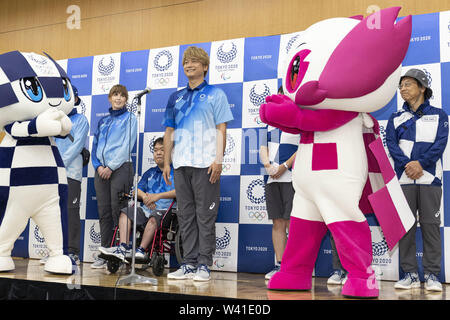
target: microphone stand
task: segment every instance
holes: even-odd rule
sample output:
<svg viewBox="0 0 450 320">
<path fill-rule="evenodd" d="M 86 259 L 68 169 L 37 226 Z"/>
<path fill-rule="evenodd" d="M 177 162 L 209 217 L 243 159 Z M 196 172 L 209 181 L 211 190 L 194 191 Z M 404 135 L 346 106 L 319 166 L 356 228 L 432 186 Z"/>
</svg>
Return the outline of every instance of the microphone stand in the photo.
<svg viewBox="0 0 450 320">
<path fill-rule="evenodd" d="M 139 152 L 139 142 L 141 107 L 141 96 L 137 96 L 133 99 L 137 99 L 137 111 L 136 115 L 137 120 L 137 124 L 136 161 L 136 169 L 134 179 L 134 209 L 133 232 L 132 260 L 131 267 L 131 273 L 124 277 L 119 278 L 117 282 L 118 285 L 145 284 L 157 285 L 158 282 L 157 279 L 142 276 L 135 273 L 135 262 L 136 240 L 136 222 L 138 201 L 137 197 L 138 191 L 138 174 Z"/>
</svg>

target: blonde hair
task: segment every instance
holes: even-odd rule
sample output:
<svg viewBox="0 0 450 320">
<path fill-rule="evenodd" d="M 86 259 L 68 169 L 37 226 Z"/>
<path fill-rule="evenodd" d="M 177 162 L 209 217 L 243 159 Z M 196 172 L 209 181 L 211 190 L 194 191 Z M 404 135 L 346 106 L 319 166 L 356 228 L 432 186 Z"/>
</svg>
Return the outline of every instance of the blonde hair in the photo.
<svg viewBox="0 0 450 320">
<path fill-rule="evenodd" d="M 114 85 L 110 90 L 108 96 L 108 98 L 110 98 L 114 95 L 118 93 L 121 94 L 126 97 L 127 102 L 128 100 L 128 91 L 126 87 L 122 85 L 118 84 L 116 85 Z"/>
<path fill-rule="evenodd" d="M 207 53 L 204 49 L 198 47 L 192 46 L 190 46 L 185 50 L 183 54 L 182 65 L 184 66 L 186 62 L 186 60 L 191 59 L 198 60 L 203 66 L 207 66 L 209 70 L 209 67 L 210 61 L 209 57 Z M 206 76 L 208 70 L 204 71 L 204 76 Z"/>
</svg>

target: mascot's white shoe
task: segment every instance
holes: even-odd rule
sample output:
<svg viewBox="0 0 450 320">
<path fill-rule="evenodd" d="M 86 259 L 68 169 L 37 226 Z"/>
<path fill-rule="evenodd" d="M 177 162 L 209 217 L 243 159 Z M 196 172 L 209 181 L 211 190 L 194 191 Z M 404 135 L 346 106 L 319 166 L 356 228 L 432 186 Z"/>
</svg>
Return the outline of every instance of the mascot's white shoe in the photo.
<svg viewBox="0 0 450 320">
<path fill-rule="evenodd" d="M 61 256 L 57 256 L 49 257 L 46 263 L 45 264 L 44 270 L 48 272 L 60 274 L 72 274 L 74 270 L 73 266 L 72 261 L 69 256 L 63 255 L 59 255 Z"/>
<path fill-rule="evenodd" d="M 8 257 L 0 257 L 0 272 L 11 271 L 15 269 L 15 265 L 13 260 L 10 256 Z"/>
</svg>

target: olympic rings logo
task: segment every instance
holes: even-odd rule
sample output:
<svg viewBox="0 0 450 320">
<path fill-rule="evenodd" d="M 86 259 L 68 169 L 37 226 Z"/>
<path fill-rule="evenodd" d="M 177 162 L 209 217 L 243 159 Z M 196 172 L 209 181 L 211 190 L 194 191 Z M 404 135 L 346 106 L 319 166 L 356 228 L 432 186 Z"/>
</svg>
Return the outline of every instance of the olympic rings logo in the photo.
<svg viewBox="0 0 450 320">
<path fill-rule="evenodd" d="M 46 248 L 39 248 L 41 249 L 37 249 L 34 251 L 37 256 L 40 257 L 47 257 L 49 254 L 49 250 Z"/>
<path fill-rule="evenodd" d="M 163 78 L 165 77 L 161 78 L 155 79 L 155 83 L 158 85 L 163 86 L 167 86 L 169 84 L 170 80 L 169 78 Z"/>
<path fill-rule="evenodd" d="M 252 211 L 248 212 L 249 219 L 255 219 L 253 220 L 261 221 L 265 219 L 267 214 L 267 212 L 265 211 Z"/>
</svg>

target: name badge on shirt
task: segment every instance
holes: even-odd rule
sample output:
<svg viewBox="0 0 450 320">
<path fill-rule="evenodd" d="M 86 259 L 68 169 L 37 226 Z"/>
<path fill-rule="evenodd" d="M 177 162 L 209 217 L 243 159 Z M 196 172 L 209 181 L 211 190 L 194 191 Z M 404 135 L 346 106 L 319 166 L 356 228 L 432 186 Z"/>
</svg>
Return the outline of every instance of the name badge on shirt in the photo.
<svg viewBox="0 0 450 320">
<path fill-rule="evenodd" d="M 423 115 L 416 123 L 416 142 L 421 142 L 434 143 L 437 134 L 439 121 L 439 115 Z"/>
<path fill-rule="evenodd" d="M 421 120 L 425 122 L 434 122 L 438 121 L 438 116 L 436 115 L 423 115 L 425 116 L 421 117 Z"/>
</svg>

